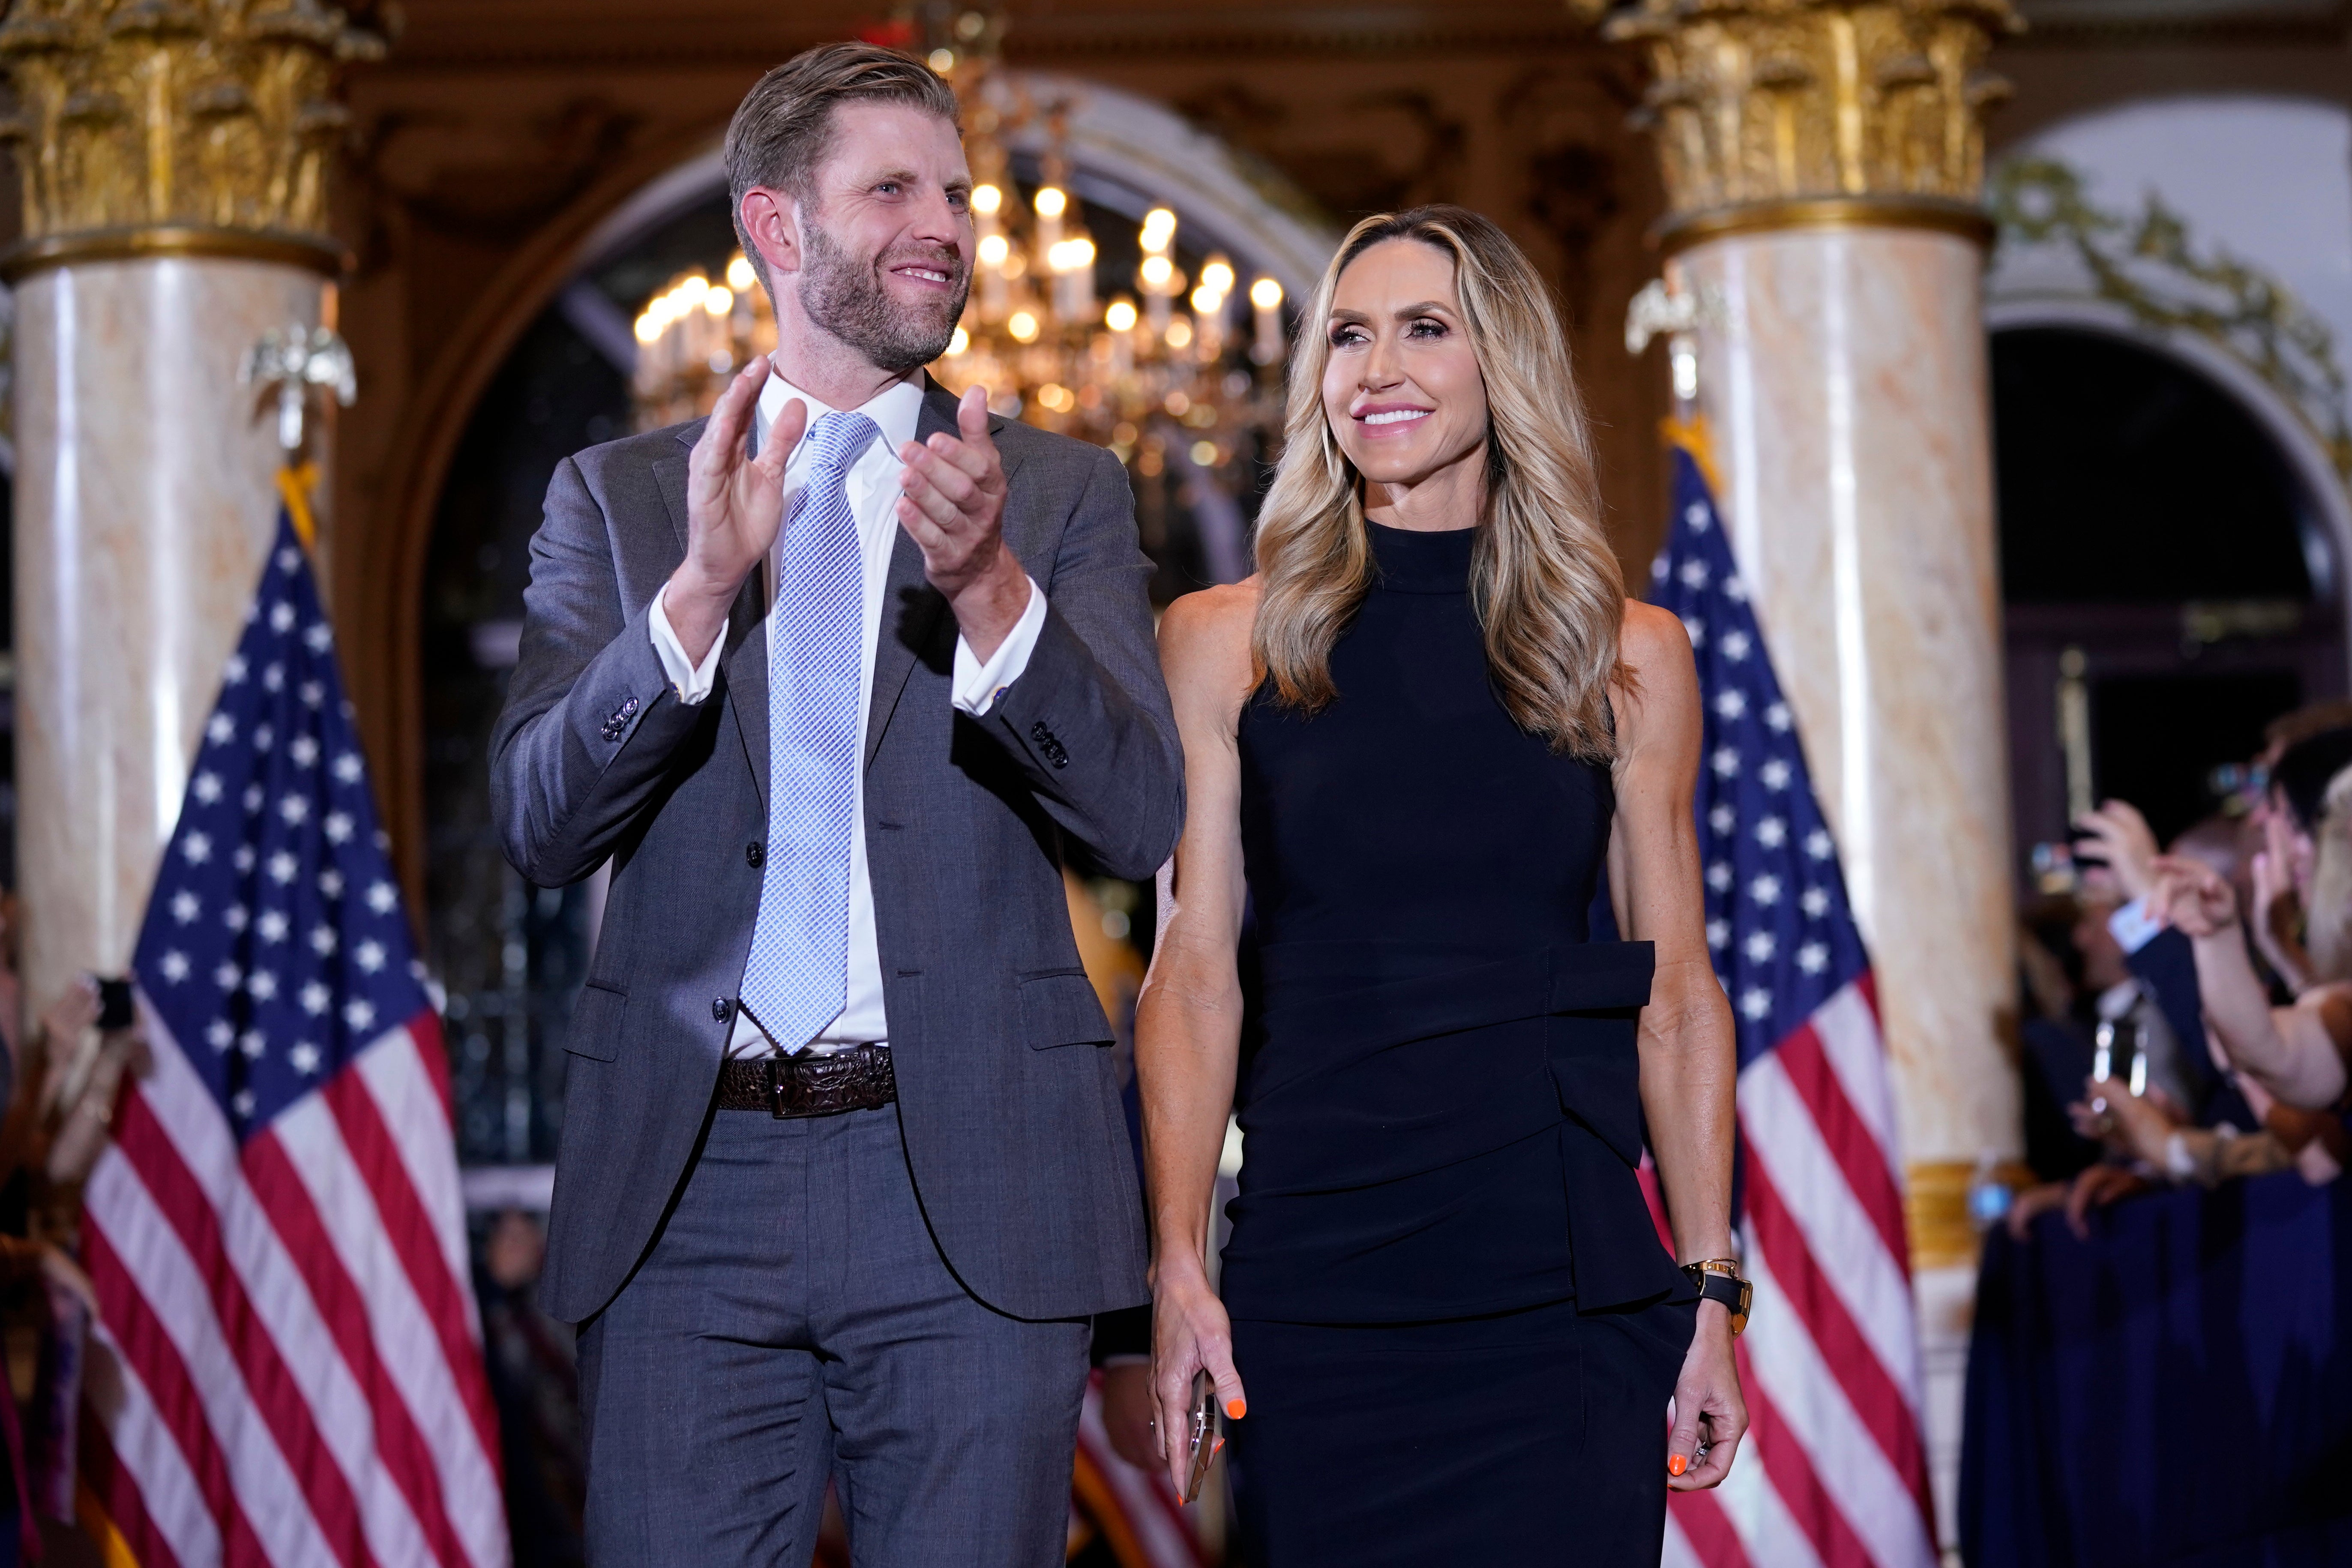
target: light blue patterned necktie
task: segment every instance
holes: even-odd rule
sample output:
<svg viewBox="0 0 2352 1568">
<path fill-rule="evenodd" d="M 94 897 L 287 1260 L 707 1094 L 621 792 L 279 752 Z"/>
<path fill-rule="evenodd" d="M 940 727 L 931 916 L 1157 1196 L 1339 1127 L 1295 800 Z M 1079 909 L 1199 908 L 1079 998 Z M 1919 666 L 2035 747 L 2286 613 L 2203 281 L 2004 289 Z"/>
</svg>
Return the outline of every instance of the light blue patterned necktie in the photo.
<svg viewBox="0 0 2352 1568">
<path fill-rule="evenodd" d="M 861 413 L 829 413 L 818 418 L 807 437 L 810 456 L 803 484 L 783 526 L 782 559 L 772 620 L 769 667 L 771 799 L 762 890 L 740 995 L 752 1016 L 787 1052 L 811 1041 L 845 1006 L 848 931 L 848 881 L 859 734 L 857 704 L 863 649 L 863 566 L 858 528 L 845 488 L 847 472 L 880 431 Z"/>
</svg>

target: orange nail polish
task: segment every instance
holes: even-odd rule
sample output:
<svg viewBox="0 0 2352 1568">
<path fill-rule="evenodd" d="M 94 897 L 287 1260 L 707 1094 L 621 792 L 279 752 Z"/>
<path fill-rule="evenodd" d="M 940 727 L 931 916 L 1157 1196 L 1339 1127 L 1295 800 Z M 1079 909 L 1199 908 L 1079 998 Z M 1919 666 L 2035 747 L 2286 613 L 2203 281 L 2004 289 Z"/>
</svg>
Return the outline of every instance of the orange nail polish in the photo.
<svg viewBox="0 0 2352 1568">
<path fill-rule="evenodd" d="M 1688 1461 L 1684 1456 L 1677 1454 L 1669 1456 L 1667 1467 L 1671 1475 L 1679 1477 L 1685 1473 L 1688 1466 Z"/>
<path fill-rule="evenodd" d="M 1229 1418 L 1238 1420 L 1245 1415 L 1246 1409 L 1245 1399 L 1236 1398 L 1228 1402 L 1225 1407 L 1225 1413 Z"/>
</svg>

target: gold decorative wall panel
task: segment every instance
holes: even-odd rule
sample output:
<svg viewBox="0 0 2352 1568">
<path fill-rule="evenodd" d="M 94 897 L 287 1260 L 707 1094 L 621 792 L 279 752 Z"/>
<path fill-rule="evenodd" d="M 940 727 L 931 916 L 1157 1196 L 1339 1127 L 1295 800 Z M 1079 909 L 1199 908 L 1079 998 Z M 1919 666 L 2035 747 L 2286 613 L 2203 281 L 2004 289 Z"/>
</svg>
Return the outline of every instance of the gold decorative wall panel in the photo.
<svg viewBox="0 0 2352 1568">
<path fill-rule="evenodd" d="M 1982 183 L 1982 113 L 2008 92 L 2005 84 L 1981 68 L 1993 39 L 2021 26 L 2004 0 L 1640 0 L 1607 24 L 1607 36 L 1643 47 L 1655 75 L 1643 110 L 1656 139 L 1671 209 L 1668 230 L 1703 213 L 1801 199 L 1883 200 L 1923 214 L 1937 204 L 1974 204 Z"/>
<path fill-rule="evenodd" d="M 14 144 L 22 174 L 24 242 L 11 269 L 73 258 L 82 236 L 120 255 L 127 233 L 164 230 L 269 236 L 337 254 L 328 232 L 328 182 L 347 115 L 333 89 L 343 64 L 381 55 L 383 42 L 317 0 L 17 0 L 0 26 L 0 65 L 15 89 L 16 111 L 0 122 L 0 139 Z"/>
</svg>

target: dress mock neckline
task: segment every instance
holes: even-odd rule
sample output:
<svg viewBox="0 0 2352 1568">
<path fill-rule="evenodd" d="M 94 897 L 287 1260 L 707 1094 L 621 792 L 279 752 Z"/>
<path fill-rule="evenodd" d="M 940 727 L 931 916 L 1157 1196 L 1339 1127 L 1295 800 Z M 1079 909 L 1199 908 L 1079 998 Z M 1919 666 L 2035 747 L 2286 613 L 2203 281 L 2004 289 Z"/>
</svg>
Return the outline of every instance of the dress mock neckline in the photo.
<svg viewBox="0 0 2352 1568">
<path fill-rule="evenodd" d="M 1366 525 L 1381 589 L 1410 594 L 1457 594 L 1466 592 L 1478 529 L 1474 528 L 1432 531 L 1397 528 L 1368 521 Z"/>
</svg>

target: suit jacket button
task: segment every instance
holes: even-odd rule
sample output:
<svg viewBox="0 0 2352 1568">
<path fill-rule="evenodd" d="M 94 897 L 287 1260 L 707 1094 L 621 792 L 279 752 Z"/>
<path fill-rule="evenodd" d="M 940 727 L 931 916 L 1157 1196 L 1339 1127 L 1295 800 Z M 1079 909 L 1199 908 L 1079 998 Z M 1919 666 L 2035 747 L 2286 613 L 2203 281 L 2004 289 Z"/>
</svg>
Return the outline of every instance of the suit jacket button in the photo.
<svg viewBox="0 0 2352 1568">
<path fill-rule="evenodd" d="M 764 847 L 760 841 L 752 841 L 746 846 L 745 855 L 748 865 L 755 869 L 762 867 L 764 862 Z"/>
<path fill-rule="evenodd" d="M 715 1021 L 725 1022 L 731 1016 L 732 1005 L 729 999 L 721 997 L 712 999 L 711 1005 L 711 1013 Z"/>
</svg>

